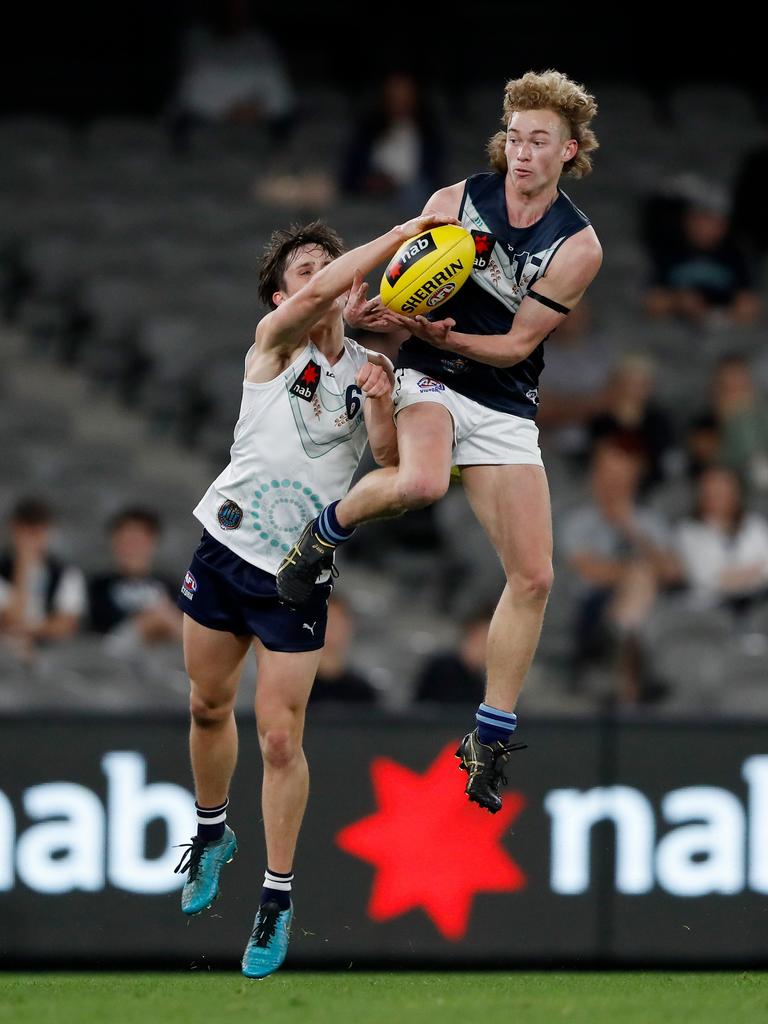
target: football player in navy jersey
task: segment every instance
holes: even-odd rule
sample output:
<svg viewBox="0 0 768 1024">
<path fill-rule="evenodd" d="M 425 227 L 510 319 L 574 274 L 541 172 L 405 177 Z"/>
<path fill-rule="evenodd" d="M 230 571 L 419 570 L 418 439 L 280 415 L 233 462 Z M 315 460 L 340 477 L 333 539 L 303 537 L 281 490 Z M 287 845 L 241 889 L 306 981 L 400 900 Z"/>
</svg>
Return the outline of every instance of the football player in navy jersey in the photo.
<svg viewBox="0 0 768 1024">
<path fill-rule="evenodd" d="M 476 257 L 469 281 L 431 317 L 402 317 L 384 308 L 378 298 L 367 302 L 365 284 L 352 291 L 345 315 L 354 327 L 403 331 L 395 397 L 400 465 L 374 471 L 310 523 L 277 572 L 277 592 L 289 603 L 300 604 L 317 579 L 318 551 L 347 540 L 360 522 L 429 505 L 446 493 L 452 466 L 458 466 L 469 502 L 498 553 L 507 582 L 495 611 L 488 636 L 486 694 L 476 714 L 476 726 L 463 740 L 456 755 L 468 776 L 466 791 L 469 798 L 494 813 L 501 808 L 500 792 L 516 726 L 515 705 L 537 646 L 552 578 L 552 533 L 549 495 L 535 421 L 544 341 L 580 300 L 601 266 L 602 250 L 590 222 L 559 187 L 562 175 L 587 175 L 597 140 L 589 126 L 597 110 L 593 96 L 561 73 L 553 70 L 508 81 L 504 95 L 503 130 L 492 136 L 488 148 L 492 169 L 437 191 L 426 204 L 425 212 L 439 209 L 455 216 L 476 239 Z"/>
</svg>

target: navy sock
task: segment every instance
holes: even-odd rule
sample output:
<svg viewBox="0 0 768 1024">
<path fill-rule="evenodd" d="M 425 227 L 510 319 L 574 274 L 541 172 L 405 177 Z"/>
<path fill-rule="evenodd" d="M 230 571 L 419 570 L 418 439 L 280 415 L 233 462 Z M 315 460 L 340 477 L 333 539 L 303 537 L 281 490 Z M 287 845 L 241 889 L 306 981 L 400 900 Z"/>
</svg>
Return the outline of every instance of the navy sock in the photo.
<svg viewBox="0 0 768 1024">
<path fill-rule="evenodd" d="M 481 703 L 476 713 L 476 719 L 478 731 L 478 738 L 481 743 L 488 744 L 496 742 L 508 743 L 517 726 L 517 717 L 514 713 L 501 710 L 484 703 Z"/>
<path fill-rule="evenodd" d="M 340 502 L 334 501 L 325 507 L 315 521 L 314 530 L 317 535 L 328 544 L 337 545 L 350 539 L 355 531 L 355 528 L 346 528 L 339 524 L 336 514 L 336 507 Z"/>
<path fill-rule="evenodd" d="M 195 803 L 197 819 L 197 835 L 208 842 L 217 840 L 223 837 L 225 828 L 226 814 L 229 802 L 227 798 L 222 805 L 212 808 L 205 808 Z"/>
<path fill-rule="evenodd" d="M 264 881 L 260 901 L 261 905 L 271 901 L 277 903 L 281 910 L 288 910 L 290 906 L 292 882 L 294 877 L 293 873 L 282 873 L 271 871 L 268 867 L 265 872 Z"/>
</svg>

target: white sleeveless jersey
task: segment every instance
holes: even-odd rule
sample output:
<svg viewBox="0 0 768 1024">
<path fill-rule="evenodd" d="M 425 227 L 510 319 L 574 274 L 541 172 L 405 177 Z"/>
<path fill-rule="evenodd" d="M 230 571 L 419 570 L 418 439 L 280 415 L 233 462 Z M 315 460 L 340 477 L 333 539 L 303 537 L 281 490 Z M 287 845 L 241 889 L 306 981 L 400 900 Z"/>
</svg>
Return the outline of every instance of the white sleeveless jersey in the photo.
<svg viewBox="0 0 768 1024">
<path fill-rule="evenodd" d="M 363 410 L 364 399 L 355 377 L 367 360 L 367 351 L 349 338 L 344 340 L 344 355 L 332 366 L 311 342 L 281 375 L 266 383 L 243 382 L 243 397 L 228 466 L 213 482 L 193 512 L 211 536 L 245 560 L 273 575 L 308 520 L 316 516 L 329 502 L 340 499 L 348 489 L 367 442 Z"/>
</svg>

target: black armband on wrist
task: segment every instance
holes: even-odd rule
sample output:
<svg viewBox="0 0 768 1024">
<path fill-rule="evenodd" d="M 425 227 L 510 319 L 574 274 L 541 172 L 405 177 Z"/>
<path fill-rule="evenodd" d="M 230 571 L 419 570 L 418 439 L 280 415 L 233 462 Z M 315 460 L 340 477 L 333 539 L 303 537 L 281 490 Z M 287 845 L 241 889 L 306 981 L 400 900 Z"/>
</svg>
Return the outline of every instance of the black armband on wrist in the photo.
<svg viewBox="0 0 768 1024">
<path fill-rule="evenodd" d="M 527 296 L 532 298 L 539 302 L 543 305 L 561 314 L 567 315 L 571 310 L 567 307 L 548 297 L 529 289 L 526 294 Z"/>
</svg>

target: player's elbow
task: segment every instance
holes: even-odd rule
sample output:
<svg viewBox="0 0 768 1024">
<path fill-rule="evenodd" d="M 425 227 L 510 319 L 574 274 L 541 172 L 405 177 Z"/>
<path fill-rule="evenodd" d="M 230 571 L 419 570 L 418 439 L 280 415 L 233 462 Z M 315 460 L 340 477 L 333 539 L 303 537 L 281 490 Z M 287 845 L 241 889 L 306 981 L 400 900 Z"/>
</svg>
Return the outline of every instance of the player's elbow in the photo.
<svg viewBox="0 0 768 1024">
<path fill-rule="evenodd" d="M 399 463 L 399 454 L 396 441 L 392 443 L 386 444 L 371 445 L 371 453 L 377 465 L 384 468 L 389 467 L 396 467 Z"/>
</svg>

